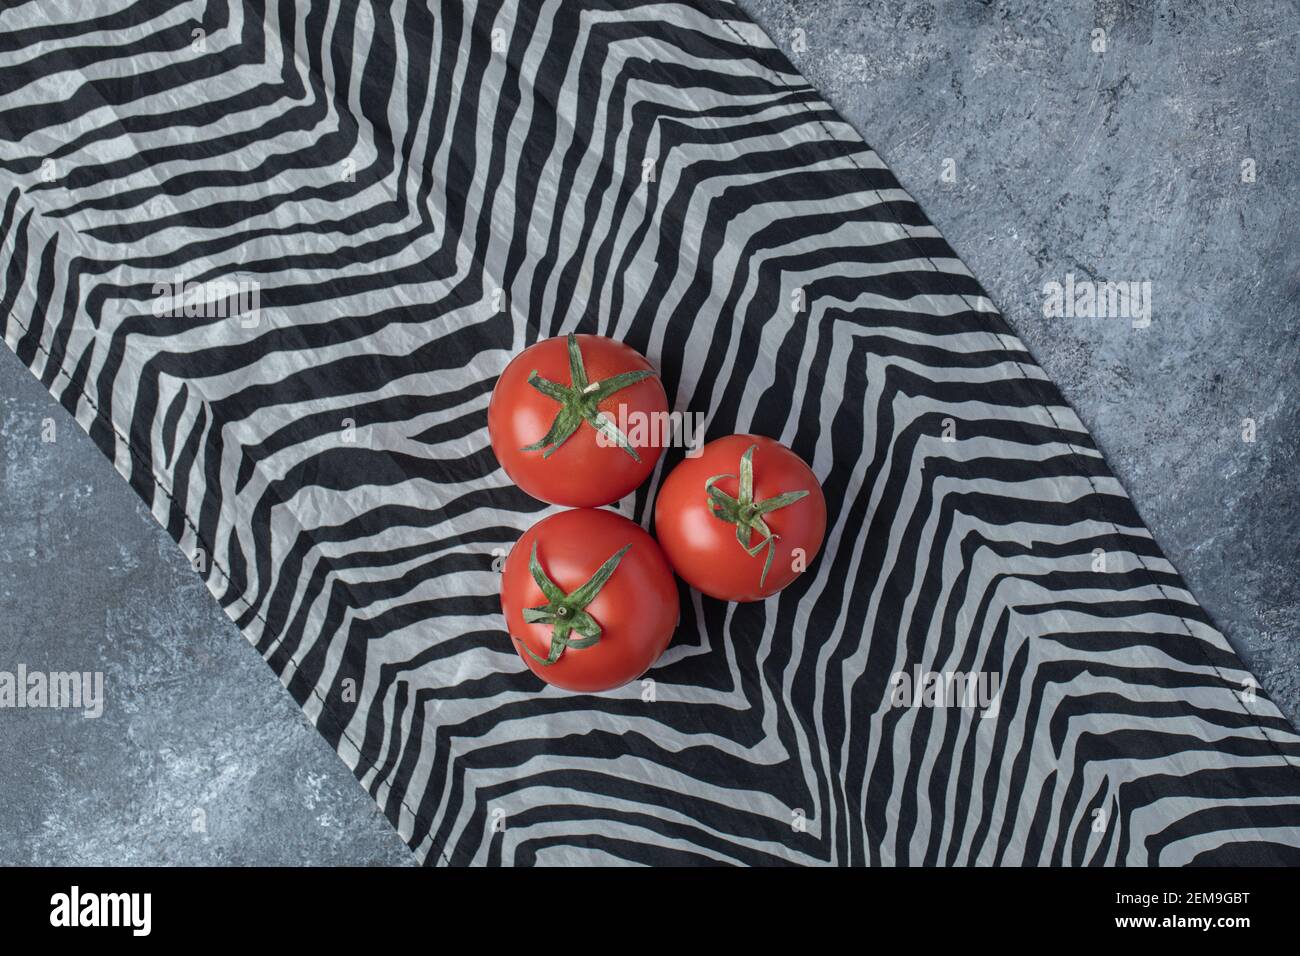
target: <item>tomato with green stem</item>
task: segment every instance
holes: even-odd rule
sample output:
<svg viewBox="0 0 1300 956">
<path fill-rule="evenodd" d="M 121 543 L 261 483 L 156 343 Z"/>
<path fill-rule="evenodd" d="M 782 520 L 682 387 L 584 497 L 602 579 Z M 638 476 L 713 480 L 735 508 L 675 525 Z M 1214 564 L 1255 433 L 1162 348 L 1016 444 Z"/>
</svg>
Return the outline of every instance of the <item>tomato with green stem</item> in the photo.
<svg viewBox="0 0 1300 956">
<path fill-rule="evenodd" d="M 542 680 L 570 691 L 597 692 L 615 689 L 639 677 L 657 661 L 670 642 L 679 617 L 678 591 L 670 566 L 654 539 L 636 524 L 610 510 L 578 509 L 554 514 L 531 527 L 513 547 L 502 572 L 501 599 L 508 631 L 523 662 Z"/>
<path fill-rule="evenodd" d="M 613 503 L 635 490 L 648 478 L 664 449 L 654 443 L 661 430 L 651 425 L 668 411 L 666 392 L 650 363 L 633 348 L 602 336 L 572 334 L 542 341 L 524 350 L 507 365 L 494 388 L 488 411 L 489 437 L 496 457 L 512 481 L 526 493 L 545 502 L 575 507 L 594 507 Z M 645 422 L 629 428 L 631 438 L 618 422 Z"/>
<path fill-rule="evenodd" d="M 794 452 L 772 439 L 751 435 L 732 435 L 706 444 L 697 458 L 685 458 L 663 482 L 655 506 L 655 535 L 676 572 L 694 588 L 709 596 L 732 601 L 759 601 L 785 588 L 813 562 L 822 545 L 826 524 L 826 502 L 814 472 Z"/>
</svg>

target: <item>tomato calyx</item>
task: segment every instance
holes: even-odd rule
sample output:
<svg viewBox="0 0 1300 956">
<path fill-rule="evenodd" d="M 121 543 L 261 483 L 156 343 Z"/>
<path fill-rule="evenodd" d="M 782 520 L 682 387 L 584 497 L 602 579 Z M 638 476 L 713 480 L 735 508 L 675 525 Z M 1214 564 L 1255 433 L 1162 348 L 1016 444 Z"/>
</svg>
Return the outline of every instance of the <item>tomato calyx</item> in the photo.
<svg viewBox="0 0 1300 956">
<path fill-rule="evenodd" d="M 753 454 L 758 445 L 751 445 L 743 455 L 740 462 L 738 497 L 734 498 L 715 486 L 721 479 L 738 477 L 731 474 L 721 474 L 710 477 L 705 484 L 711 512 L 715 517 L 735 525 L 737 540 L 749 556 L 754 557 L 766 547 L 767 552 L 760 580 L 760 588 L 764 587 L 767 574 L 773 561 L 776 537 L 762 516 L 794 503 L 808 495 L 809 490 L 795 490 L 762 500 L 755 500 L 753 493 Z M 758 543 L 751 547 L 750 543 L 753 533 L 759 536 Z"/>
<path fill-rule="evenodd" d="M 654 375 L 650 369 L 621 373 L 597 382 L 588 381 L 576 335 L 571 332 L 567 337 L 571 384 L 567 386 L 545 379 L 534 369 L 527 379 L 528 384 L 546 396 L 560 403 L 561 407 L 547 433 L 535 443 L 522 447 L 523 451 L 542 450 L 543 458 L 548 458 L 585 422 L 606 436 L 639 463 L 641 459 L 626 436 L 611 419 L 598 410 L 598 404 L 621 390 Z"/>
<path fill-rule="evenodd" d="M 527 654 L 540 664 L 548 666 L 557 662 L 566 648 L 581 649 L 593 646 L 599 641 L 602 633 L 600 626 L 585 610 L 614 572 L 622 558 L 631 547 L 630 542 L 605 561 L 590 579 L 568 595 L 547 576 L 538 559 L 536 541 L 534 541 L 530 557 L 529 567 L 533 578 L 547 600 L 547 604 L 522 610 L 522 616 L 526 622 L 552 625 L 551 641 L 547 657 L 543 658 L 535 653 L 522 641 L 514 639 Z"/>
</svg>

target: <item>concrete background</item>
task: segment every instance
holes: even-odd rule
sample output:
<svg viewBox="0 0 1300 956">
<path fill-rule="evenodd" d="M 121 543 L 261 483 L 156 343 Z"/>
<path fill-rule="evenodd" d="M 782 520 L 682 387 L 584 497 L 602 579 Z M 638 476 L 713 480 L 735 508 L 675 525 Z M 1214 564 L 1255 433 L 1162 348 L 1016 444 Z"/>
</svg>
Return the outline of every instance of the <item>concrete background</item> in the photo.
<svg viewBox="0 0 1300 956">
<path fill-rule="evenodd" d="M 1087 4 L 742 0 L 809 78 L 883 156 L 976 274 L 1096 436 L 1164 550 L 1293 722 L 1300 702 L 1300 497 L 1297 333 L 1300 329 L 1300 175 L 1295 164 L 1300 12 L 1293 3 L 1206 4 L 1108 0 Z M 0 864 L 410 864 L 409 853 L 369 799 L 207 593 L 180 553 L 98 451 L 6 348 L 0 351 L 0 669 L 20 659 L 34 669 L 104 670 L 110 705 L 98 721 L 65 711 L 5 711 L 0 733 Z M 1122 320 L 1043 319 L 1042 284 L 1069 271 L 1080 277 L 1153 282 L 1153 324 L 1138 331 Z M 55 419 L 57 442 L 40 441 L 44 418 Z M 1254 444 L 1240 438 L 1243 418 L 1258 422 Z M 1106 52 L 1092 50 L 1094 28 L 1106 32 Z M 1256 182 L 1241 182 L 1245 159 L 1254 159 Z M 941 180 L 945 158 L 954 160 L 956 182 Z"/>
</svg>

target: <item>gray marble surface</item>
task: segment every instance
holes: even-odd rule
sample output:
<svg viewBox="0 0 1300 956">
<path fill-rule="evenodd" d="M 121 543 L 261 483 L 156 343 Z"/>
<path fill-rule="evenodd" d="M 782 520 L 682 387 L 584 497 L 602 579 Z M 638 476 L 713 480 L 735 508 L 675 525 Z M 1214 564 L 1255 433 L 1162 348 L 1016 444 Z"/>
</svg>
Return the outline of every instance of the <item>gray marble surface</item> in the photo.
<svg viewBox="0 0 1300 956">
<path fill-rule="evenodd" d="M 1293 722 L 1300 700 L 1300 508 L 1297 328 L 1300 324 L 1300 168 L 1296 161 L 1300 12 L 1294 3 L 1208 4 L 1104 0 L 1092 4 L 742 1 L 806 75 L 882 155 L 979 278 L 1093 432 L 1164 550 Z M 107 703 L 102 717 L 89 721 L 73 711 L 4 711 L 0 721 L 0 864 L 409 864 L 409 854 L 377 809 L 204 589 L 181 554 L 99 452 L 10 353 L 0 351 L 0 668 L 104 671 Z M 1079 278 L 1152 282 L 1152 324 L 1142 330 L 1121 319 L 1045 319 L 1042 286 L 1069 273 Z M 1242 420 L 1255 421 L 1255 441 L 1242 441 Z M 46 418 L 54 421 L 55 442 L 41 440 Z M 1241 181 L 1246 160 L 1254 163 L 1255 182 Z M 1105 30 L 1105 52 L 1095 52 L 1097 28 Z"/>
</svg>

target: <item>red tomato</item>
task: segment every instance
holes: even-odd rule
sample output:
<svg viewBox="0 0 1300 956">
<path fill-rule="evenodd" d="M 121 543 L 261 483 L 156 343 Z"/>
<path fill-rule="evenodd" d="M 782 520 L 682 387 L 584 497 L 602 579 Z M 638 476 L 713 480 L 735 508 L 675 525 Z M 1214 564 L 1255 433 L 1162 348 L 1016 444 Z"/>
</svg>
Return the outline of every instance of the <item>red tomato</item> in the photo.
<svg viewBox="0 0 1300 956">
<path fill-rule="evenodd" d="M 783 589 L 814 560 L 823 542 L 826 524 L 825 499 L 815 475 L 799 457 L 780 443 L 758 435 L 732 435 L 706 444 L 697 458 L 685 458 L 663 482 L 656 504 L 655 522 L 657 538 L 676 572 L 693 587 L 707 595 L 725 600 L 746 601 L 760 600 Z M 744 472 L 750 472 L 750 488 L 743 487 Z"/>
<path fill-rule="evenodd" d="M 536 675 L 556 686 L 581 693 L 615 689 L 640 676 L 659 658 L 670 642 L 679 618 L 678 590 L 669 564 L 653 538 L 633 522 L 609 510 L 580 509 L 558 513 L 533 525 L 513 547 L 503 569 L 501 599 L 507 627 L 521 658 Z"/>
<path fill-rule="evenodd" d="M 594 507 L 613 503 L 635 490 L 651 473 L 664 448 L 658 440 L 660 416 L 668 412 L 665 390 L 647 359 L 630 347 L 602 336 L 572 335 L 544 340 L 524 350 L 509 363 L 495 386 L 488 410 L 489 437 L 496 457 L 512 481 L 531 496 L 550 503 L 578 507 Z"/>
</svg>

